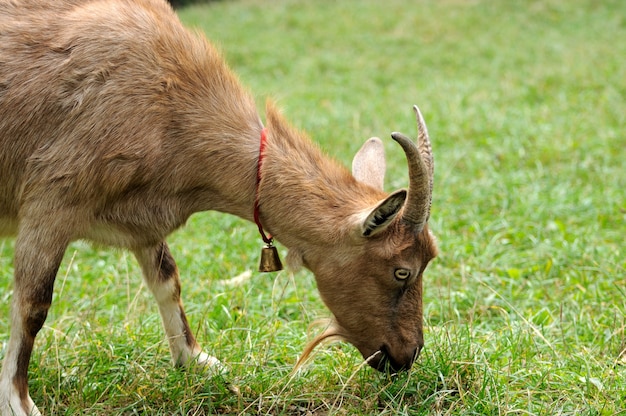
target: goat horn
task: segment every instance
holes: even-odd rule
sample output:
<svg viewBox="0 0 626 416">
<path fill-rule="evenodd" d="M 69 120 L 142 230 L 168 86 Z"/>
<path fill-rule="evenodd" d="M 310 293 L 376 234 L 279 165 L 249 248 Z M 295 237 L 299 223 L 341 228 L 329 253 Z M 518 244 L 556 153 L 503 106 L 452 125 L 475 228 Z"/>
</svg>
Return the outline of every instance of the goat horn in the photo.
<svg viewBox="0 0 626 416">
<path fill-rule="evenodd" d="M 426 125 L 422 115 L 418 107 L 414 105 L 414 110 L 416 115 L 418 130 L 418 135 L 417 144 L 401 133 L 395 132 L 391 134 L 392 138 L 401 145 L 407 157 L 409 172 L 409 189 L 403 214 L 402 219 L 415 225 L 420 232 L 429 219 L 432 196 L 434 166 L 431 146 Z"/>
</svg>

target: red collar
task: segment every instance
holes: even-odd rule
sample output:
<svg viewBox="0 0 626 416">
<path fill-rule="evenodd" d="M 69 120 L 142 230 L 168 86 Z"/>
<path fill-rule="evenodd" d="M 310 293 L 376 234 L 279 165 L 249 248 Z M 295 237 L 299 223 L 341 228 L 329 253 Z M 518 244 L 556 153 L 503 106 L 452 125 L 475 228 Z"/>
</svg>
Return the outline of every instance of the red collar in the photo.
<svg viewBox="0 0 626 416">
<path fill-rule="evenodd" d="M 267 131 L 264 127 L 261 132 L 260 145 L 259 155 L 257 168 L 256 187 L 255 191 L 254 214 L 254 221 L 258 227 L 259 232 L 263 240 L 266 244 L 271 245 L 273 240 L 271 235 L 265 233 L 262 225 L 260 221 L 259 196 L 259 187 L 261 179 L 261 173 L 262 165 L 267 138 Z"/>
</svg>

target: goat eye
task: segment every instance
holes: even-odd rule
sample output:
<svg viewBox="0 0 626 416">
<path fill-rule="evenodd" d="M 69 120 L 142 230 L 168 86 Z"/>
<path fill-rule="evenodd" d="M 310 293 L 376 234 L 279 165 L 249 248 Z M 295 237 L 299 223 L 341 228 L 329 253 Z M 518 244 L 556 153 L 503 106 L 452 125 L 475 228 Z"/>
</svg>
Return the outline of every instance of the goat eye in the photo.
<svg viewBox="0 0 626 416">
<path fill-rule="evenodd" d="M 394 270 L 394 277 L 398 280 L 402 281 L 406 280 L 411 276 L 411 272 L 409 270 L 401 268 Z"/>
</svg>

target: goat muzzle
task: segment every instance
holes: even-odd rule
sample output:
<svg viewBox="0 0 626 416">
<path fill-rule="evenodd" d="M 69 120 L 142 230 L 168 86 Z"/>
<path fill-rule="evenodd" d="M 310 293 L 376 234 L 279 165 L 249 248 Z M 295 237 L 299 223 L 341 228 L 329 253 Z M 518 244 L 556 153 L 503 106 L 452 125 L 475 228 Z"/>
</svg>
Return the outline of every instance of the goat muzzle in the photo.
<svg viewBox="0 0 626 416">
<path fill-rule="evenodd" d="M 400 356 L 395 356 L 390 353 L 389 349 L 385 344 L 375 354 L 368 358 L 367 363 L 372 367 L 379 371 L 394 374 L 403 371 L 408 371 L 418 357 L 422 348 L 421 346 L 420 346 L 408 351 Z"/>
</svg>

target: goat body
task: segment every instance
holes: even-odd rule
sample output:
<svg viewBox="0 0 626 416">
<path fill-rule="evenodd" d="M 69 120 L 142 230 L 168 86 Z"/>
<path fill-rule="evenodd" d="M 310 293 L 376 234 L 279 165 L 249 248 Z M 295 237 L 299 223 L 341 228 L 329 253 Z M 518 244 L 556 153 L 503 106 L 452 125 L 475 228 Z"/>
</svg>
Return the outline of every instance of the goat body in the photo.
<svg viewBox="0 0 626 416">
<path fill-rule="evenodd" d="M 165 0 L 0 0 L 0 235 L 16 235 L 11 332 L 0 377 L 0 416 L 40 414 L 27 392 L 28 366 L 36 334 L 43 325 L 52 300 L 54 279 L 68 243 L 79 238 L 131 250 L 140 264 L 146 283 L 157 299 L 174 362 L 218 365 L 218 360 L 202 352 L 191 331 L 181 304 L 179 272 L 164 239 L 197 211 L 216 210 L 252 220 L 262 124 L 253 99 L 228 68 L 217 51 L 205 39 L 186 30 Z M 408 369 L 423 345 L 422 325 L 421 274 L 436 253 L 435 243 L 427 227 L 432 182 L 432 154 L 421 115 L 417 112 L 422 140 L 419 147 L 405 138 L 394 137 L 406 150 L 411 180 L 409 191 L 383 192 L 384 156 L 380 139 L 370 139 L 355 158 L 353 174 L 321 154 L 305 135 L 291 127 L 270 103 L 266 109 L 267 136 L 262 175 L 258 188 L 261 222 L 289 251 L 289 261 L 314 271 L 322 298 L 333 314 L 333 325 L 310 344 L 304 356 L 322 339 L 335 336 L 353 343 L 375 368 Z"/>
</svg>

